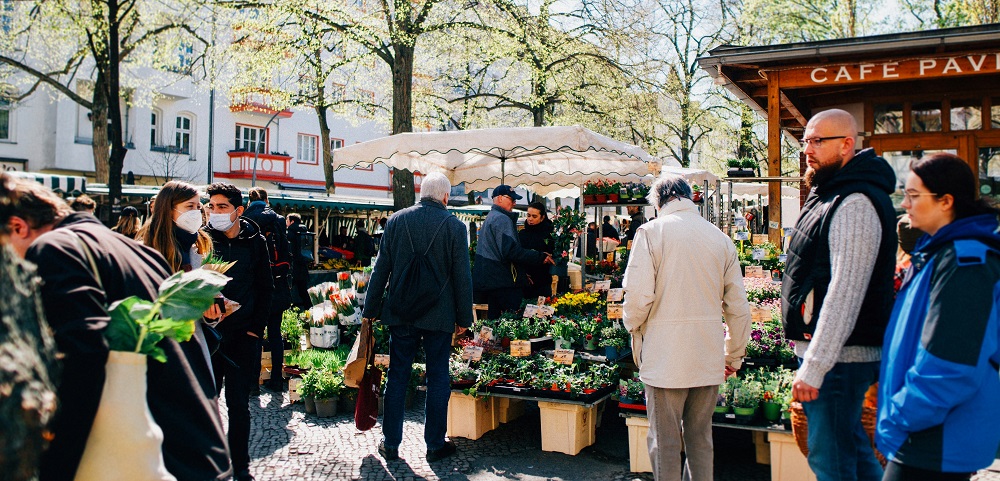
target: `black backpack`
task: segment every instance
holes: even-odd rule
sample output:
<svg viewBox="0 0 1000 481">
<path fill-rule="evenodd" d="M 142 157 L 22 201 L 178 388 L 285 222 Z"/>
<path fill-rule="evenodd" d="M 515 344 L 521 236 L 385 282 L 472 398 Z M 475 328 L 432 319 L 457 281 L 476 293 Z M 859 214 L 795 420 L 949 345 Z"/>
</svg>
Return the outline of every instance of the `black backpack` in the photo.
<svg viewBox="0 0 1000 481">
<path fill-rule="evenodd" d="M 446 277 L 442 280 L 427 255 L 437 235 L 450 216 L 444 219 L 437 227 L 426 250 L 422 253 L 417 252 L 413 244 L 408 225 L 404 224 L 411 248 L 412 254 L 409 261 L 403 267 L 400 274 L 398 283 L 391 297 L 393 301 L 389 303 L 389 308 L 396 316 L 406 319 L 416 319 L 425 315 L 436 304 L 450 279 Z"/>
</svg>

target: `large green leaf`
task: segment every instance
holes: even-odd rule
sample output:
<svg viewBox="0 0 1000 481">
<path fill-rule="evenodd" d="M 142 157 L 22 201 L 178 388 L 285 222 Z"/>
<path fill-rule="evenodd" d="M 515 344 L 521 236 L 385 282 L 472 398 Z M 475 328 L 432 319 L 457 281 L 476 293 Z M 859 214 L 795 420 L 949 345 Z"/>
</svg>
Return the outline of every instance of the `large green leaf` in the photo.
<svg viewBox="0 0 1000 481">
<path fill-rule="evenodd" d="M 195 329 L 194 321 L 177 321 L 170 319 L 160 319 L 152 322 L 148 325 L 149 331 L 161 334 L 165 337 L 172 339 L 179 342 L 183 342 L 189 340 L 194 333 Z"/>
<path fill-rule="evenodd" d="M 196 269 L 189 272 L 180 272 L 165 280 L 159 289 L 159 296 L 157 300 L 161 305 L 161 315 L 165 318 L 187 321 L 199 319 L 206 310 L 211 307 L 214 298 L 228 282 L 230 278 L 217 272 L 205 269 Z"/>
<path fill-rule="evenodd" d="M 104 334 L 111 350 L 131 352 L 135 350 L 138 339 L 140 327 L 131 314 L 134 309 L 151 308 L 152 304 L 137 297 L 133 296 L 114 303 L 109 308 L 110 321 L 107 326 Z"/>
</svg>

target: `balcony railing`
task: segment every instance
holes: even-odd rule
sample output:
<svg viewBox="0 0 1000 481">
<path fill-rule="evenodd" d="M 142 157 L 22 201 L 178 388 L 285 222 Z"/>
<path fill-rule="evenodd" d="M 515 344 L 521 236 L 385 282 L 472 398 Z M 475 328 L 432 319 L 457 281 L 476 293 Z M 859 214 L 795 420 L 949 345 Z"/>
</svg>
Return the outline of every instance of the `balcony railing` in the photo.
<svg viewBox="0 0 1000 481">
<path fill-rule="evenodd" d="M 256 173 L 258 179 L 287 180 L 291 178 L 289 174 L 289 165 L 292 157 L 287 155 L 271 154 L 261 153 L 257 155 L 257 164 Z M 253 174 L 254 162 L 255 156 L 254 152 L 240 151 L 230 151 L 228 154 L 230 162 L 230 171 L 233 176 L 243 178 L 251 178 Z"/>
</svg>

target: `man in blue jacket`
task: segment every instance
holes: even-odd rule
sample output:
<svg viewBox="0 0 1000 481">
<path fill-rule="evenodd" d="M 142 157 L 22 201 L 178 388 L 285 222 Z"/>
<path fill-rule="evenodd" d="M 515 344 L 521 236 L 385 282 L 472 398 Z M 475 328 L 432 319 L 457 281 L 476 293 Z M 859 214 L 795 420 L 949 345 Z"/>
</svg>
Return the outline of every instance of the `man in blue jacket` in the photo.
<svg viewBox="0 0 1000 481">
<path fill-rule="evenodd" d="M 207 207 L 210 214 L 208 225 L 214 248 L 214 255 L 227 262 L 236 261 L 227 274 L 231 279 L 222 292 L 225 297 L 239 303 L 241 307 L 236 311 L 225 316 L 217 327 L 222 336 L 221 346 L 213 357 L 216 385 L 220 391 L 225 381 L 229 425 L 228 438 L 236 481 L 254 480 L 249 471 L 249 449 L 250 419 L 248 399 L 252 385 L 256 385 L 259 370 L 254 372 L 261 354 L 260 344 L 266 324 L 274 288 L 265 239 L 254 222 L 241 217 L 243 211 L 241 190 L 230 184 L 216 182 L 207 188 L 210 199 Z"/>
<path fill-rule="evenodd" d="M 518 270 L 517 265 L 554 264 L 552 257 L 546 253 L 523 248 L 520 243 L 516 226 L 517 216 L 512 211 L 516 200 L 523 198 L 509 186 L 501 184 L 493 190 L 493 205 L 478 233 L 478 240 L 473 271 L 473 286 L 477 302 L 489 304 L 488 317 L 496 320 L 503 312 L 519 309 L 524 287 L 528 285 L 526 275 Z"/>
<path fill-rule="evenodd" d="M 450 393 L 449 362 L 452 334 L 464 332 L 472 324 L 472 298 L 467 233 L 464 225 L 445 208 L 451 185 L 443 174 L 433 173 L 423 179 L 419 204 L 397 212 L 389 219 L 384 232 L 379 253 L 370 280 L 366 304 L 362 314 L 365 319 L 381 318 L 390 330 L 390 363 L 384 402 L 383 439 L 377 450 L 387 460 L 398 460 L 398 447 L 402 440 L 405 394 L 417 349 L 422 345 L 426 357 L 427 385 L 424 437 L 427 448 L 427 460 L 433 462 L 454 454 L 456 449 L 454 444 L 445 440 Z M 414 256 L 425 254 L 441 282 L 429 288 L 437 294 L 436 301 L 422 316 L 400 316 L 400 311 L 406 312 L 406 306 L 393 305 L 401 299 L 391 293 L 422 287 L 403 285 L 404 274 Z"/>
</svg>

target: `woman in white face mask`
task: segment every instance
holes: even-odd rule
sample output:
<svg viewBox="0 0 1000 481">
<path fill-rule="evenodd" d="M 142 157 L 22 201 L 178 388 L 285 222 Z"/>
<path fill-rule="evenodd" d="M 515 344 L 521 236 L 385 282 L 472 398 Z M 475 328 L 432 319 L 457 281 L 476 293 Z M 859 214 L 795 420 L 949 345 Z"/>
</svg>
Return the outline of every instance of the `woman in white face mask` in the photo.
<svg viewBox="0 0 1000 481">
<path fill-rule="evenodd" d="M 160 252 L 164 257 L 174 272 L 182 270 L 187 271 L 201 266 L 202 262 L 212 254 L 212 242 L 208 234 L 201 229 L 204 223 L 204 218 L 199 192 L 190 184 L 179 181 L 170 181 L 164 185 L 158 194 L 149 220 L 140 233 L 140 241 Z"/>
</svg>

